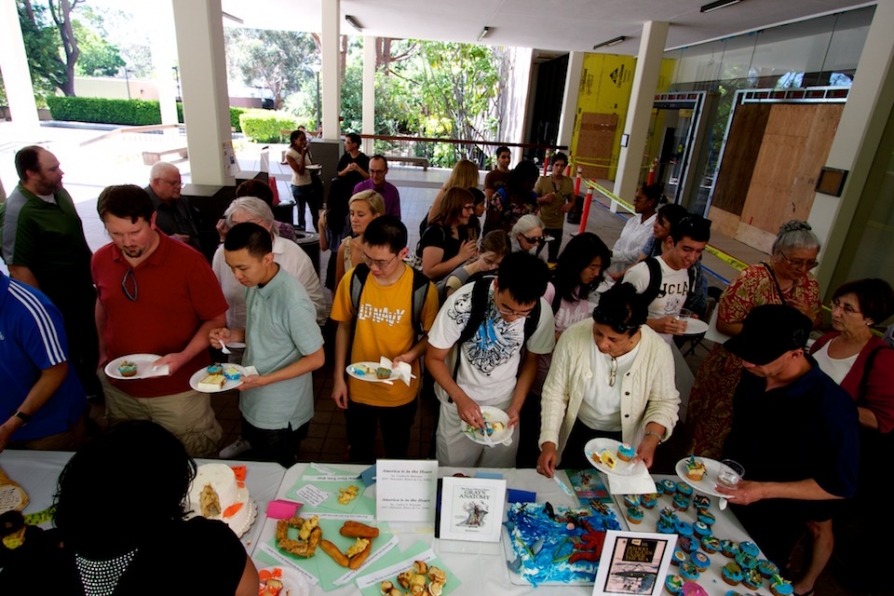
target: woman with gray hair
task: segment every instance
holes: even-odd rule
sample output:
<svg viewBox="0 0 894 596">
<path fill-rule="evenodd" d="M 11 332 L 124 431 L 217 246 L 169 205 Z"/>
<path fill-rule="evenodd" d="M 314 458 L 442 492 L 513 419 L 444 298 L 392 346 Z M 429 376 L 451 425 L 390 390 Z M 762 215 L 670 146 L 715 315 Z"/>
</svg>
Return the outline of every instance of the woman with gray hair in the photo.
<svg viewBox="0 0 894 596">
<path fill-rule="evenodd" d="M 511 250 L 513 252 L 524 251 L 536 256 L 538 255 L 538 250 L 545 241 L 543 223 L 538 216 L 532 214 L 528 214 L 520 217 L 511 230 L 510 236 Z"/>
<path fill-rule="evenodd" d="M 820 248 L 819 240 L 806 222 L 792 220 L 782 225 L 774 242 L 769 260 L 746 268 L 723 292 L 717 306 L 716 328 L 720 333 L 735 337 L 741 330 L 744 318 L 755 307 L 766 304 L 783 304 L 792 306 L 808 316 L 816 327 L 820 322 L 821 305 L 818 282 L 809 272 L 819 264 L 816 259 Z M 719 459 L 732 420 L 732 399 L 741 375 L 741 361 L 717 343 L 705 359 L 697 374 L 689 399 L 687 421 L 688 453 Z"/>
</svg>

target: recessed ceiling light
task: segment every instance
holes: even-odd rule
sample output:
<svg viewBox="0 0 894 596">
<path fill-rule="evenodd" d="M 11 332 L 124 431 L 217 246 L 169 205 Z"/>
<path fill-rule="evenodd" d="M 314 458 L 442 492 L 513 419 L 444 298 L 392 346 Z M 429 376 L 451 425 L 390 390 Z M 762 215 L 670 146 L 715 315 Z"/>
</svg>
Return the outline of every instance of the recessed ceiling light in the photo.
<svg viewBox="0 0 894 596">
<path fill-rule="evenodd" d="M 594 45 L 593 48 L 594 50 L 600 48 L 613 46 L 623 42 L 628 38 L 625 36 L 620 36 L 610 40 Z"/>
<path fill-rule="evenodd" d="M 716 0 L 716 1 L 702 6 L 699 11 L 702 13 L 706 13 L 729 6 L 736 4 L 743 0 Z"/>
</svg>

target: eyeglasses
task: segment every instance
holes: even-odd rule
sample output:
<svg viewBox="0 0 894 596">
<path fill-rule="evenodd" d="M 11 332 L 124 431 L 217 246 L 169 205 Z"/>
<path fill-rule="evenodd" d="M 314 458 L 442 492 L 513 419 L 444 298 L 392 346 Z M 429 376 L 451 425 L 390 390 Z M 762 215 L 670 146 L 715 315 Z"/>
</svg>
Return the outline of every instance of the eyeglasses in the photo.
<svg viewBox="0 0 894 596">
<path fill-rule="evenodd" d="M 804 260 L 806 259 L 791 259 L 784 254 L 780 252 L 780 254 L 787 263 L 792 267 L 796 269 L 804 269 L 809 270 L 814 268 L 818 266 L 819 262 L 814 259 Z"/>
<path fill-rule="evenodd" d="M 838 309 L 842 310 L 846 314 L 850 315 L 857 314 L 862 314 L 862 311 L 855 310 L 851 305 L 847 304 L 842 304 L 839 299 L 835 298 L 832 302 L 832 310 Z"/>
<path fill-rule="evenodd" d="M 617 333 L 625 333 L 633 329 L 638 328 L 638 325 L 631 325 L 627 324 L 622 320 L 615 316 L 607 313 L 597 306 L 593 312 L 593 318 L 596 323 L 609 326 Z"/>
<path fill-rule="evenodd" d="M 617 375 L 618 366 L 618 362 L 616 358 L 611 357 L 610 364 L 610 369 L 609 386 L 613 387 L 616 381 Z"/>
<path fill-rule="evenodd" d="M 503 316 L 509 316 L 522 318 L 526 318 L 530 316 L 533 309 L 533 307 L 526 311 L 518 311 L 506 308 L 498 294 L 494 295 L 496 311 Z"/>
<path fill-rule="evenodd" d="M 387 171 L 388 170 L 381 169 L 383 170 L 375 169 L 369 169 L 369 174 L 371 175 L 375 174 L 376 175 L 385 175 Z"/>
<path fill-rule="evenodd" d="M 167 180 L 162 178 L 161 180 L 166 183 L 172 186 L 177 187 L 182 187 L 183 185 L 182 181 L 180 180 L 173 181 L 171 180 Z"/>
<path fill-rule="evenodd" d="M 133 302 L 137 301 L 138 295 L 138 288 L 136 279 L 134 274 L 133 269 L 128 269 L 125 273 L 121 283 L 122 290 L 128 299 Z M 132 285 L 132 292 L 129 286 L 129 280 Z"/>
<path fill-rule="evenodd" d="M 370 267 L 375 266 L 378 270 L 383 270 L 389 266 L 397 257 L 395 254 L 391 259 L 387 260 L 376 260 L 372 259 L 364 252 L 362 256 L 362 259 L 366 265 Z"/>
<path fill-rule="evenodd" d="M 545 236 L 533 237 L 527 237 L 522 234 L 519 234 L 524 240 L 530 244 L 539 244 L 545 241 L 546 237 Z"/>
</svg>

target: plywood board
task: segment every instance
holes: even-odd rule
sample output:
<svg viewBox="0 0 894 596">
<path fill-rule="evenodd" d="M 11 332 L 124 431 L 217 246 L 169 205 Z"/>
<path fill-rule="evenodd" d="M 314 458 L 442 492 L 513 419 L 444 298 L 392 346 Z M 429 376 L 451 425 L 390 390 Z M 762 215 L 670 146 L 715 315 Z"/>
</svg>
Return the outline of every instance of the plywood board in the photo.
<svg viewBox="0 0 894 596">
<path fill-rule="evenodd" d="M 737 234 L 738 226 L 740 219 L 738 215 L 730 213 L 713 205 L 709 209 L 707 217 L 712 221 L 711 232 L 717 232 L 731 238 L 736 238 Z"/>
<path fill-rule="evenodd" d="M 608 178 L 608 170 L 611 163 L 613 146 L 618 122 L 618 115 L 609 113 L 582 113 L 577 150 L 577 159 L 594 164 L 606 164 L 604 165 L 583 165 L 583 176 L 590 178 Z"/>
<path fill-rule="evenodd" d="M 771 106 L 766 104 L 745 104 L 737 107 L 728 137 L 721 166 L 715 186 L 712 202 L 713 206 L 735 215 L 741 215 L 752 178 L 756 161 L 761 148 L 763 137 L 771 111 Z"/>
</svg>

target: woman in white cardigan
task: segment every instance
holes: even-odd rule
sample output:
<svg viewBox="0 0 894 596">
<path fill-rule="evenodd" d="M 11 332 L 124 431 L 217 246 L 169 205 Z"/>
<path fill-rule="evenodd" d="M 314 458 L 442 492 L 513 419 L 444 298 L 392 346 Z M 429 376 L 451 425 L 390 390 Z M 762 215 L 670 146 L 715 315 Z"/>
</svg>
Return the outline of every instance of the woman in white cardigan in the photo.
<svg viewBox="0 0 894 596">
<path fill-rule="evenodd" d="M 604 294 L 593 314 L 593 321 L 581 321 L 565 331 L 557 344 L 542 395 L 542 415 L 538 472 L 551 478 L 560 461 L 563 468 L 591 468 L 584 453 L 584 445 L 592 438 L 608 437 L 636 446 L 637 456 L 649 468 L 652 464 L 657 445 L 668 438 L 678 418 L 679 394 L 675 387 L 673 358 L 666 342 L 646 325 L 647 307 L 630 284 L 617 284 Z"/>
</svg>

